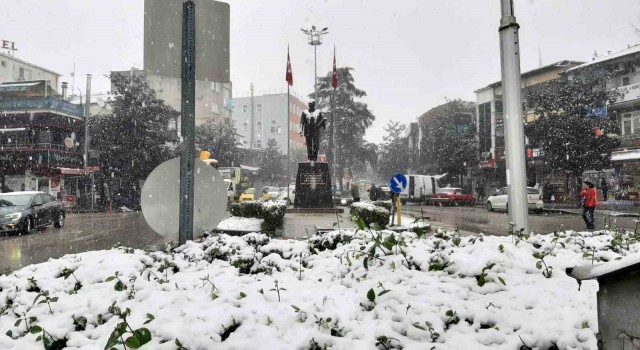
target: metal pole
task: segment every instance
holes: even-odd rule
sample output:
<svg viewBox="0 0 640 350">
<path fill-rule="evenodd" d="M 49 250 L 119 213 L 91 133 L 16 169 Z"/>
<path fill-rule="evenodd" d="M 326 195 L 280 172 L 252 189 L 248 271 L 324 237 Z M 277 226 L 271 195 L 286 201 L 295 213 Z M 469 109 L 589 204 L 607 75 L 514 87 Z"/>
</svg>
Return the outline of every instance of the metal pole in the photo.
<svg viewBox="0 0 640 350">
<path fill-rule="evenodd" d="M 513 229 L 529 232 L 528 215 L 528 208 L 526 188 L 525 138 L 522 117 L 520 60 L 518 26 L 514 13 L 513 0 L 501 0 L 501 10 L 502 16 L 499 29 L 501 54 L 501 61 L 504 115 L 506 166 L 506 174 L 508 193 L 509 221 L 515 225 Z"/>
<path fill-rule="evenodd" d="M 312 46 L 314 46 L 314 99 L 318 100 L 317 91 L 317 44 Z"/>
<path fill-rule="evenodd" d="M 287 197 L 290 202 L 290 167 L 291 163 L 290 154 L 290 146 L 291 142 L 290 137 L 290 96 L 289 94 L 290 86 L 287 82 L 287 114 L 286 118 L 287 130 L 287 176 L 286 180 L 287 192 Z"/>
<path fill-rule="evenodd" d="M 187 0 L 183 4 L 182 49 L 182 74 L 181 78 L 182 84 L 181 99 L 181 132 L 183 140 L 183 147 L 180 162 L 180 168 L 179 243 L 183 244 L 188 240 L 193 240 L 193 211 L 194 192 L 193 188 L 194 176 L 194 166 L 195 144 L 194 136 L 195 130 L 195 28 L 195 3 L 191 0 Z"/>
<path fill-rule="evenodd" d="M 91 80 L 92 74 L 87 74 L 86 92 L 85 113 L 85 126 L 84 149 L 84 168 L 88 167 L 88 150 L 90 146 L 89 124 L 90 112 L 90 108 L 91 86 Z"/>
<path fill-rule="evenodd" d="M 333 173 L 335 162 L 334 145 L 335 123 L 335 88 L 332 95 L 331 121 L 330 124 L 329 137 L 329 141 L 328 154 L 327 161 L 330 162 L 330 172 Z M 335 174 L 333 174 L 332 181 L 332 191 L 333 189 L 333 183 L 335 180 Z"/>
</svg>

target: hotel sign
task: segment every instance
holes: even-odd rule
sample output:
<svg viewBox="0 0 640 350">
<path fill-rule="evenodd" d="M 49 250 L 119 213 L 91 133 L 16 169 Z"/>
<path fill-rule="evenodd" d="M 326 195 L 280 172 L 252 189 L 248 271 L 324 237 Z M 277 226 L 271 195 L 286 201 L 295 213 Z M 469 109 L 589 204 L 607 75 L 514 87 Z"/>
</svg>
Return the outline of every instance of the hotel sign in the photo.
<svg viewBox="0 0 640 350">
<path fill-rule="evenodd" d="M 618 100 L 615 102 L 617 103 L 640 99 L 640 83 L 634 83 L 636 84 L 632 84 L 618 88 L 618 91 L 622 92 L 623 96 Z"/>
<path fill-rule="evenodd" d="M 6 40 L 0 40 L 2 44 L 2 49 L 5 50 L 17 51 L 18 50 L 15 45 L 15 42 L 10 41 Z"/>
</svg>

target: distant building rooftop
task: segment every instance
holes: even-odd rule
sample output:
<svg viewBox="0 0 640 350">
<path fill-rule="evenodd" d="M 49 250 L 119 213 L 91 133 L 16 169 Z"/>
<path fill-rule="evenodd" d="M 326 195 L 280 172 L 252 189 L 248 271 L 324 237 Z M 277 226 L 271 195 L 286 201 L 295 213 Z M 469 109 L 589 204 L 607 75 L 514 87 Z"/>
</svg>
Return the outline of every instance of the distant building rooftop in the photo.
<svg viewBox="0 0 640 350">
<path fill-rule="evenodd" d="M 584 62 L 567 60 L 563 60 L 558 62 L 548 65 L 531 70 L 523 73 L 521 73 L 521 79 L 525 79 L 530 77 L 560 68 L 573 66 L 572 68 L 566 69 L 568 70 L 573 68 L 584 64 Z M 494 88 L 502 85 L 502 80 L 495 82 L 473 92 L 478 92 L 485 89 L 490 88 Z"/>
<path fill-rule="evenodd" d="M 578 66 L 570 68 L 568 71 L 572 71 L 577 70 L 596 64 L 600 64 L 604 62 L 612 61 L 626 56 L 630 56 L 636 54 L 640 54 L 640 44 L 637 44 L 624 49 L 614 53 L 597 57 L 592 60 L 592 61 L 584 63 Z"/>
<path fill-rule="evenodd" d="M 60 77 L 63 75 L 61 74 L 53 71 L 34 64 L 20 59 L 15 57 L 0 53 L 0 57 L 4 59 L 13 60 L 20 63 L 31 66 L 40 70 L 42 70 Z"/>
</svg>

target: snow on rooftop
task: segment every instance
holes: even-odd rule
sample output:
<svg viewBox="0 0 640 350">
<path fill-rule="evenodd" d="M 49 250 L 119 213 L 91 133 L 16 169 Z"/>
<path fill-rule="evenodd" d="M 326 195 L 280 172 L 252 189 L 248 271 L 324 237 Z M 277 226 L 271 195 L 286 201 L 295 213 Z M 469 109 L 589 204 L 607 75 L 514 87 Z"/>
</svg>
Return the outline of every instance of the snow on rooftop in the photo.
<svg viewBox="0 0 640 350">
<path fill-rule="evenodd" d="M 611 54 L 601 56 L 591 61 L 567 70 L 568 72 L 581 69 L 592 65 L 601 63 L 612 60 L 629 55 L 640 53 L 640 43 L 635 45 L 627 48 Z"/>
</svg>

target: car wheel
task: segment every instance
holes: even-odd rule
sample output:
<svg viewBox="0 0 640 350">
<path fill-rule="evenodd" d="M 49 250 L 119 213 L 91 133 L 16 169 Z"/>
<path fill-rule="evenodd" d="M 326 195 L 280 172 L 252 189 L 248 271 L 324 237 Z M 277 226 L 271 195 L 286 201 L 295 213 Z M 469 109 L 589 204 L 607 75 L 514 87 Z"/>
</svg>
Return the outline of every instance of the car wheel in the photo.
<svg viewBox="0 0 640 350">
<path fill-rule="evenodd" d="M 493 211 L 492 203 L 491 202 L 487 202 L 487 210 L 491 212 Z"/>
<path fill-rule="evenodd" d="M 34 226 L 33 225 L 33 220 L 31 217 L 27 217 L 25 220 L 25 222 L 23 228 L 22 233 L 26 234 L 30 234 L 33 230 Z"/>
<path fill-rule="evenodd" d="M 64 212 L 62 212 L 62 211 L 58 213 L 58 216 L 55 222 L 54 223 L 54 227 L 57 228 L 62 228 L 64 225 L 65 221 L 65 217 Z"/>
</svg>

